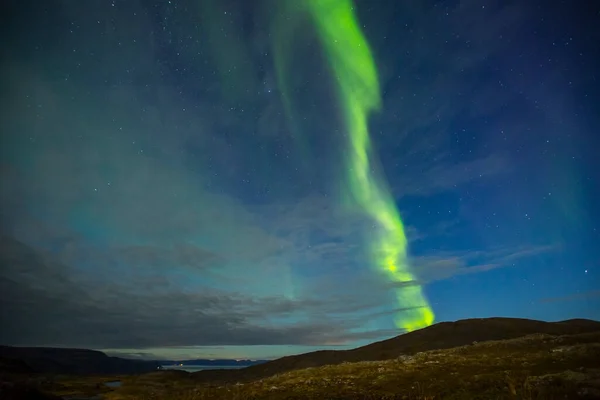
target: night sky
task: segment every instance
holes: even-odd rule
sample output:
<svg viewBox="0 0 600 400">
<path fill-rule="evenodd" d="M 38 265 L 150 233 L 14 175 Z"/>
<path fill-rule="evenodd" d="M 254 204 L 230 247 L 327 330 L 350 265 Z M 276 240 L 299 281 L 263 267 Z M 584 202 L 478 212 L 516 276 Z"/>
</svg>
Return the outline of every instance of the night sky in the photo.
<svg viewBox="0 0 600 400">
<path fill-rule="evenodd" d="M 499 316 L 541 319 L 600 318 L 600 3 L 589 1 L 548 1 L 244 0 L 46 0 L 8 0 L 0 6 L 2 38 L 0 91 L 1 195 L 0 344 L 95 348 L 117 355 L 150 358 L 270 358 L 325 348 L 344 349 L 387 338 L 440 321 Z"/>
</svg>

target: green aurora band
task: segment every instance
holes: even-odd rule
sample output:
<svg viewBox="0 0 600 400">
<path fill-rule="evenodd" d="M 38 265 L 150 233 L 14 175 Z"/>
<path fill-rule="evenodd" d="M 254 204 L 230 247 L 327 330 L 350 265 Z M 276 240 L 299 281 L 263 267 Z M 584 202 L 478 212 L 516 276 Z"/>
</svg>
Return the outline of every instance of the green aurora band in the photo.
<svg viewBox="0 0 600 400">
<path fill-rule="evenodd" d="M 323 47 L 333 75 L 336 79 L 338 95 L 349 142 L 346 159 L 347 180 L 350 196 L 363 212 L 367 214 L 377 226 L 379 234 L 371 241 L 370 246 L 374 265 L 394 283 L 396 296 L 400 309 L 395 319 L 396 327 L 411 331 L 431 325 L 434 321 L 434 314 L 408 263 L 407 256 L 407 241 L 402 220 L 384 179 L 375 172 L 375 158 L 372 154 L 371 143 L 368 128 L 368 118 L 370 113 L 381 108 L 381 99 L 377 71 L 370 47 L 359 27 L 351 0 L 306 0 L 305 7 L 314 24 Z M 296 5 L 293 12 L 299 12 Z M 297 5 L 296 0 L 291 0 Z"/>
</svg>

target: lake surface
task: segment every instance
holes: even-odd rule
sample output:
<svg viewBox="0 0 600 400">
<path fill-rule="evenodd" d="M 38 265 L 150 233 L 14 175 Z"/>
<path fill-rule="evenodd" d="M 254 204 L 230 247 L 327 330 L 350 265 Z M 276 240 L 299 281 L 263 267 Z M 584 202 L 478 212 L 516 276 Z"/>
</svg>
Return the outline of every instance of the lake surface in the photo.
<svg viewBox="0 0 600 400">
<path fill-rule="evenodd" d="M 206 365 L 182 365 L 184 366 L 176 365 L 164 365 L 160 367 L 164 370 L 180 370 L 188 372 L 196 372 L 204 370 L 227 369 L 238 369 L 242 368 L 247 367 L 247 365 L 239 366 L 240 365 L 232 366 Z"/>
</svg>

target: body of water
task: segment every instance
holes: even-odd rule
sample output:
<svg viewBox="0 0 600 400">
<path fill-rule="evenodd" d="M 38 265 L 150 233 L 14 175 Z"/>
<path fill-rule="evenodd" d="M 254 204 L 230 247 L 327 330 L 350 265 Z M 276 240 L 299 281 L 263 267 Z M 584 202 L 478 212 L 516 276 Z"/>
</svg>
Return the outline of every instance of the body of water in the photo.
<svg viewBox="0 0 600 400">
<path fill-rule="evenodd" d="M 178 365 L 164 365 L 160 367 L 164 370 L 180 370 L 188 372 L 196 372 L 204 370 L 227 369 L 238 369 L 243 368 L 248 366 L 243 364 L 242 366 L 238 365 L 233 366 L 227 365 L 228 366 L 210 365 L 182 365 L 184 366 Z"/>
</svg>

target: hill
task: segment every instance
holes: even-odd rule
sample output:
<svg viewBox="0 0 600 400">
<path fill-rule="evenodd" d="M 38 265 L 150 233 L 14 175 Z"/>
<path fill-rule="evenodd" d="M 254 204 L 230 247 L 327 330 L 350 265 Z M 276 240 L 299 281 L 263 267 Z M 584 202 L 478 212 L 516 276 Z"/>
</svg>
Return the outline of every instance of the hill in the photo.
<svg viewBox="0 0 600 400">
<path fill-rule="evenodd" d="M 32 347 L 22 347 L 0 346 L 0 362 L 1 372 L 8 373 L 34 373 L 81 375 L 92 374 L 133 374 L 154 371 L 161 365 L 156 362 L 141 361 L 110 357 L 100 351 L 80 349 Z"/>
<path fill-rule="evenodd" d="M 197 400 L 210 399 L 247 400 L 335 399 L 354 400 L 453 400 L 524 399 L 528 400 L 589 399 L 600 399 L 600 331 L 571 335 L 534 334 L 514 339 L 487 341 L 448 349 L 425 351 L 388 360 L 345 363 L 291 371 L 262 379 L 233 383 L 197 382 L 190 373 L 158 372 L 122 378 L 123 386 L 103 394 L 106 400 L 125 400 L 148 399 L 164 400 L 177 399 Z"/>
<path fill-rule="evenodd" d="M 320 351 L 285 357 L 269 362 L 233 371 L 221 371 L 213 370 L 194 372 L 192 377 L 202 382 L 232 382 L 260 379 L 290 371 L 306 368 L 340 364 L 346 362 L 355 362 L 388 360 L 425 351 L 446 349 L 487 341 L 513 339 L 532 334 L 565 335 L 572 335 L 600 331 L 600 322 L 582 319 L 577 319 L 558 322 L 549 322 L 512 318 L 488 318 L 486 319 L 469 319 L 452 322 L 442 322 L 423 329 L 400 335 L 393 338 L 350 350 L 340 351 L 332 350 Z"/>
<path fill-rule="evenodd" d="M 179 398 L 192 400 L 211 399 L 249 400 L 318 399 L 422 400 L 441 399 L 600 399 L 600 322 L 585 320 L 573 320 L 553 323 L 509 318 L 491 318 L 442 323 L 417 331 L 348 351 L 323 351 L 288 357 L 239 370 L 191 372 L 179 371 L 155 371 L 151 373 L 123 376 L 54 376 L 41 379 L 24 379 L 21 386 L 45 395 L 90 397 L 100 393 L 105 400 L 133 400 L 144 398 L 163 400 Z M 111 388 L 104 383 L 119 380 L 120 386 Z"/>
</svg>

